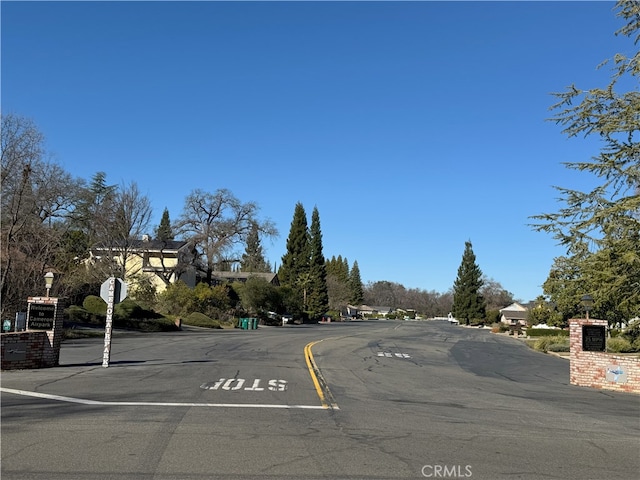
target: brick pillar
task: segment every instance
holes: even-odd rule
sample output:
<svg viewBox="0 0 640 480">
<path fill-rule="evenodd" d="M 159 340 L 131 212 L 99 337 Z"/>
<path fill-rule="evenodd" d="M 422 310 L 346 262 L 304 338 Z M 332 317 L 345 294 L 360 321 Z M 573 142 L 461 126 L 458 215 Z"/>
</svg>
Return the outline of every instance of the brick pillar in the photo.
<svg viewBox="0 0 640 480">
<path fill-rule="evenodd" d="M 595 378 L 604 375 L 604 372 L 598 372 L 596 367 L 593 366 L 592 360 L 596 353 L 583 351 L 583 326 L 602 326 L 607 327 L 608 323 L 606 320 L 594 319 L 572 319 L 569 321 L 570 331 L 570 383 L 576 385 L 591 386 Z"/>
<path fill-rule="evenodd" d="M 63 335 L 63 315 L 64 305 L 62 301 L 55 297 L 29 297 L 27 301 L 28 305 L 27 318 L 27 331 L 44 331 L 45 335 L 43 340 L 42 353 L 40 368 L 53 367 L 59 365 L 60 348 Z"/>
</svg>

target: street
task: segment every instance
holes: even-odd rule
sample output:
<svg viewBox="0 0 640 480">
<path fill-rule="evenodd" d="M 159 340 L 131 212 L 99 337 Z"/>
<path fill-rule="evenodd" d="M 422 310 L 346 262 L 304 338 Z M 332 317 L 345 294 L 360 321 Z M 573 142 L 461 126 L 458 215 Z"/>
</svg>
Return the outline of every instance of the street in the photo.
<svg viewBox="0 0 640 480">
<path fill-rule="evenodd" d="M 121 479 L 184 480 L 195 479 L 388 479 L 413 478 L 534 479 L 631 479 L 640 472 L 640 396 L 595 390 L 569 385 L 569 361 L 535 352 L 515 339 L 441 322 L 370 321 L 260 328 L 256 330 L 188 330 L 172 333 L 114 335 L 109 368 L 102 367 L 102 338 L 71 340 L 63 343 L 59 368 L 2 372 L 2 479 L 94 480 Z"/>
</svg>

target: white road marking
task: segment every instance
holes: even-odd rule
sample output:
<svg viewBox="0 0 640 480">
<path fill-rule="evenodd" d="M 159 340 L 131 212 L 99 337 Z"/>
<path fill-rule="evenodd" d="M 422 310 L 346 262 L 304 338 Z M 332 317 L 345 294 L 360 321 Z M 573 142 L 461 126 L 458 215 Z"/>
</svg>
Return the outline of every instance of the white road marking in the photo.
<svg viewBox="0 0 640 480">
<path fill-rule="evenodd" d="M 396 353 L 394 354 L 390 352 L 378 352 L 377 356 L 390 358 L 396 356 L 394 357 L 403 358 L 410 358 L 412 357 L 408 354 L 404 353 Z"/>
<path fill-rule="evenodd" d="M 261 379 L 254 379 L 252 386 L 243 386 L 246 384 L 248 385 L 247 380 L 240 378 L 232 378 L 228 379 L 222 378 L 212 383 L 205 383 L 200 386 L 201 389 L 208 390 L 216 390 L 221 389 L 227 391 L 236 391 L 242 389 L 246 391 L 265 391 L 265 388 L 260 386 Z M 275 391 L 279 392 L 286 391 L 288 382 L 286 380 L 278 379 L 272 379 L 268 381 L 267 391 Z"/>
<path fill-rule="evenodd" d="M 79 404 L 88 405 L 119 406 L 150 406 L 173 407 L 209 407 L 238 408 L 260 408 L 283 409 L 297 409 L 326 410 L 325 406 L 297 405 L 259 404 L 235 404 L 213 403 L 199 403 L 161 402 L 121 402 L 101 401 L 62 396 L 0 387 L 0 391 L 17 395 L 33 397 Z"/>
</svg>

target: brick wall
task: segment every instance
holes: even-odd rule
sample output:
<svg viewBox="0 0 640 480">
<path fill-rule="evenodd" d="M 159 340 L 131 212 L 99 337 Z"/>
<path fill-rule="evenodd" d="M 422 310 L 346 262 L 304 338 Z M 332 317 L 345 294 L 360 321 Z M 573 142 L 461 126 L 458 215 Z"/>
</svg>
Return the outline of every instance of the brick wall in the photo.
<svg viewBox="0 0 640 480">
<path fill-rule="evenodd" d="M 636 355 L 611 354 L 606 352 L 588 351 L 583 351 L 582 327 L 586 325 L 601 326 L 607 327 L 607 321 L 596 319 L 571 319 L 570 324 L 570 383 L 579 386 L 628 392 L 640 393 L 640 358 Z"/>
<path fill-rule="evenodd" d="M 0 336 L 2 353 L 1 366 L 1 370 L 20 369 L 27 369 L 42 368 L 44 366 L 43 354 L 45 350 L 45 342 L 48 343 L 49 339 L 46 331 L 35 331 L 31 332 L 4 333 Z"/>
</svg>

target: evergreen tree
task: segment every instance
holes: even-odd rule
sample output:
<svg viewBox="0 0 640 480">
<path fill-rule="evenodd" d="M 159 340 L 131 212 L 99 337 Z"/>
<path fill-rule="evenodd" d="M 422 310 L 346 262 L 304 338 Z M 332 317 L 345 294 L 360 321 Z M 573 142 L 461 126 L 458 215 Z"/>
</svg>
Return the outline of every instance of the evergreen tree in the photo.
<svg viewBox="0 0 640 480">
<path fill-rule="evenodd" d="M 364 292 L 363 285 L 361 279 L 359 268 L 357 261 L 354 261 L 353 265 L 349 274 L 349 285 L 351 294 L 350 301 L 351 305 L 361 305 L 363 301 L 364 296 Z"/>
<path fill-rule="evenodd" d="M 344 282 L 348 284 L 349 280 L 350 269 L 348 261 L 346 257 L 342 259 L 342 266 L 340 267 L 341 273 L 341 278 L 342 278 Z M 341 256 L 338 257 L 341 258 Z"/>
<path fill-rule="evenodd" d="M 482 273 L 476 262 L 476 257 L 473 251 L 471 240 L 465 243 L 465 248 L 462 259 L 453 288 L 453 302 L 452 313 L 454 317 L 468 325 L 473 321 L 485 319 L 485 303 L 480 291 L 481 287 L 483 286 Z"/>
<path fill-rule="evenodd" d="M 156 239 L 165 242 L 169 241 L 174 239 L 174 234 L 171 225 L 168 209 L 165 207 L 159 226 L 156 229 Z"/>
<path fill-rule="evenodd" d="M 93 176 L 90 184 L 82 190 L 75 209 L 71 216 L 72 229 L 78 229 L 86 235 L 88 245 L 92 245 L 99 241 L 104 241 L 104 237 L 108 235 L 114 215 L 114 204 L 117 187 L 116 185 L 106 185 L 106 172 L 97 172 Z"/>
<path fill-rule="evenodd" d="M 345 265 L 340 255 L 338 258 L 332 255 L 332 258 L 326 262 L 327 282 L 327 286 L 329 298 L 329 306 L 331 310 L 338 310 L 348 304 L 351 294 L 348 282 L 348 276 L 344 269 Z"/>
<path fill-rule="evenodd" d="M 338 280 L 343 283 L 347 284 L 349 277 L 349 270 L 348 263 L 346 263 L 346 259 L 343 260 L 342 256 L 340 255 L 336 258 L 334 255 L 327 263 L 327 274 L 334 276 Z"/>
<path fill-rule="evenodd" d="M 316 319 L 320 317 L 327 311 L 329 303 L 327 284 L 325 261 L 323 253 L 322 238 L 319 213 L 316 206 L 312 213 L 312 218 L 310 230 L 310 266 L 309 270 L 310 276 L 310 291 L 307 300 L 307 310 L 311 319 Z"/>
<path fill-rule="evenodd" d="M 295 207 L 294 214 L 287 242 L 287 251 L 282 258 L 282 262 L 279 269 L 278 274 L 281 285 L 288 286 L 296 288 L 301 275 L 309 272 L 310 246 L 306 215 L 303 205 L 299 201 Z"/>
<path fill-rule="evenodd" d="M 245 253 L 243 253 L 240 264 L 241 271 L 246 272 L 269 272 L 271 271 L 269 263 L 265 259 L 259 236 L 259 229 L 257 225 L 254 225 L 247 237 Z"/>
<path fill-rule="evenodd" d="M 640 2 L 623 0 L 616 3 L 617 15 L 627 23 L 615 33 L 632 40 L 622 47 L 628 54 L 618 53 L 600 65 L 610 65 L 612 73 L 607 85 L 595 88 L 580 89 L 573 85 L 564 92 L 555 94 L 559 102 L 551 107 L 556 112 L 552 120 L 563 127 L 563 131 L 569 138 L 582 136 L 597 138 L 602 146 L 598 155 L 579 161 L 571 160 L 564 163 L 567 168 L 592 174 L 596 182 L 590 191 L 578 191 L 572 188 L 555 187 L 560 193 L 563 206 L 558 212 L 538 215 L 532 217 L 540 222 L 533 227 L 537 230 L 551 233 L 567 250 L 567 256 L 558 258 L 545 283 L 544 291 L 556 305 L 564 304 L 562 311 L 565 317 L 582 312 L 579 299 L 586 293 L 592 294 L 595 303 L 591 315 L 607 319 L 612 323 L 625 322 L 636 316 L 640 310 L 640 291 L 638 287 L 640 267 L 640 144 L 638 136 L 640 129 L 640 94 L 638 90 L 640 55 L 637 45 L 640 40 Z M 575 277 L 570 289 L 561 288 L 567 276 Z"/>
</svg>

